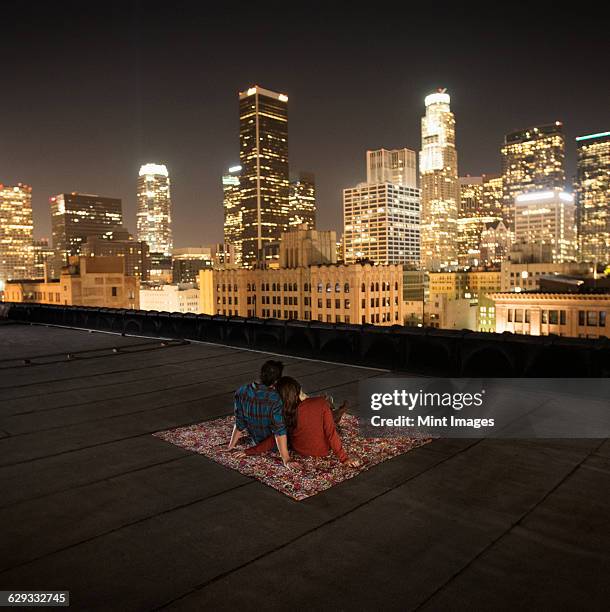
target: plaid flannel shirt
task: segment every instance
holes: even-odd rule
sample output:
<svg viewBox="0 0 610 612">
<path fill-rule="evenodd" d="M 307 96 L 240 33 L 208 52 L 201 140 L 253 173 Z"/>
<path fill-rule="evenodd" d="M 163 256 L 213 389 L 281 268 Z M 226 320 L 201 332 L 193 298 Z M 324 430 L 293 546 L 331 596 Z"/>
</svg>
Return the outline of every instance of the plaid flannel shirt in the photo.
<svg viewBox="0 0 610 612">
<path fill-rule="evenodd" d="M 271 435 L 286 435 L 287 431 L 284 423 L 281 398 L 275 390 L 260 383 L 248 383 L 240 388 L 235 392 L 234 403 L 235 423 L 238 430 L 242 431 L 247 430 L 253 440 L 257 444 Z"/>
</svg>

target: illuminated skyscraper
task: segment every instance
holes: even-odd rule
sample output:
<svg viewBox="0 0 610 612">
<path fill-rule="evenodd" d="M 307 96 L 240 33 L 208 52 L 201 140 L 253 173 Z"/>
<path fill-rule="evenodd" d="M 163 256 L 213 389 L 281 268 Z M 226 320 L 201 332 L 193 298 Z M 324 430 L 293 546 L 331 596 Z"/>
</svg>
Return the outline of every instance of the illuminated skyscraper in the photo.
<svg viewBox="0 0 610 612">
<path fill-rule="evenodd" d="M 372 173 L 370 162 L 381 158 L 376 154 L 380 151 L 368 151 L 367 156 L 367 176 L 380 182 L 367 182 L 343 190 L 344 222 L 344 258 L 346 263 L 354 263 L 360 260 L 368 260 L 380 264 L 411 264 L 414 268 L 420 261 L 420 191 L 416 186 L 414 173 L 404 172 L 385 172 L 380 168 L 374 168 Z M 408 152 L 407 158 L 413 159 L 416 152 L 403 149 Z M 391 178 L 397 182 L 393 183 L 387 180 Z"/>
<path fill-rule="evenodd" d="M 31 187 L 20 183 L 15 186 L 8 186 L 0 184 L 0 286 L 7 280 L 28 278 L 33 272 L 33 222 L 31 202 Z"/>
<path fill-rule="evenodd" d="M 139 173 L 137 193 L 137 240 L 148 244 L 151 255 L 170 257 L 172 253 L 173 244 L 171 224 L 172 220 L 172 212 L 170 188 L 170 181 L 166 166 L 161 164 L 149 163 L 141 166 Z"/>
<path fill-rule="evenodd" d="M 577 175 L 576 188 L 579 232 L 580 254 L 581 260 L 595 262 L 602 264 L 610 264 L 610 131 L 596 134 L 587 135 L 576 138 L 577 144 Z"/>
<path fill-rule="evenodd" d="M 515 198 L 515 241 L 511 255 L 511 261 L 525 263 L 563 263 L 576 261 L 577 244 L 576 225 L 576 209 L 573 195 L 558 188 L 547 191 L 534 191 L 522 194 Z"/>
<path fill-rule="evenodd" d="M 488 174 L 483 176 L 483 205 L 486 216 L 501 217 L 506 225 L 508 220 L 504 217 L 503 198 L 503 179 L 501 175 Z"/>
<path fill-rule="evenodd" d="M 53 245 L 55 254 L 53 270 L 55 276 L 59 277 L 62 267 L 68 264 L 68 256 L 81 255 L 81 247 L 89 236 L 107 237 L 112 236 L 113 232 L 125 230 L 122 226 L 122 203 L 120 199 L 103 197 L 97 195 L 73 193 L 64 193 L 50 198 Z"/>
<path fill-rule="evenodd" d="M 289 202 L 290 204 L 290 218 L 289 223 L 291 227 L 304 225 L 309 229 L 315 229 L 316 223 L 316 199 L 315 178 L 312 173 L 300 172 L 299 178 L 290 182 Z"/>
<path fill-rule="evenodd" d="M 514 212 L 515 198 L 522 194 L 534 191 L 548 191 L 556 188 L 565 189 L 565 146 L 562 123 L 558 121 L 553 124 L 529 128 L 510 133 L 505 138 L 505 143 L 501 150 L 502 158 L 504 218 L 512 228 L 514 221 Z"/>
<path fill-rule="evenodd" d="M 240 193 L 240 175 L 242 168 L 241 166 L 234 166 L 229 168 L 227 173 L 222 176 L 223 196 L 224 218 L 224 240 L 225 244 L 233 245 L 235 252 L 235 264 L 242 266 L 242 209 Z"/>
<path fill-rule="evenodd" d="M 288 96 L 254 86 L 239 94 L 240 136 L 240 164 L 242 168 L 240 178 L 241 216 L 242 214 L 240 236 L 243 266 L 255 265 L 258 255 L 266 244 L 279 240 L 282 232 L 288 228 L 290 220 L 288 151 Z"/>
<path fill-rule="evenodd" d="M 39 240 L 34 240 L 32 244 L 33 256 L 33 265 L 31 278 L 36 279 L 43 279 L 48 276 L 48 277 L 52 278 L 52 269 L 54 254 L 53 250 L 49 243 L 48 239 L 44 238 Z"/>
<path fill-rule="evenodd" d="M 463 177 L 459 177 L 460 193 L 460 201 L 458 214 L 460 218 L 471 217 L 480 217 L 484 216 L 483 195 L 483 177 L 479 176 L 467 176 Z"/>
<path fill-rule="evenodd" d="M 420 153 L 421 207 L 421 267 L 427 270 L 441 270 L 455 268 L 457 264 L 457 225 L 459 201 L 459 189 L 457 165 L 457 154 L 455 146 L 455 119 L 450 110 L 450 97 L 444 89 L 429 95 L 425 99 L 426 114 L 422 119 L 422 149 Z"/>
<path fill-rule="evenodd" d="M 457 224 L 458 230 L 457 234 L 458 256 L 459 266 L 463 268 L 485 265 L 481 252 L 481 238 L 483 233 L 492 224 L 497 224 L 502 218 L 495 201 L 488 197 L 489 191 L 489 182 L 486 176 L 475 177 L 468 176 L 459 178 L 460 190 L 460 204 Z"/>
</svg>

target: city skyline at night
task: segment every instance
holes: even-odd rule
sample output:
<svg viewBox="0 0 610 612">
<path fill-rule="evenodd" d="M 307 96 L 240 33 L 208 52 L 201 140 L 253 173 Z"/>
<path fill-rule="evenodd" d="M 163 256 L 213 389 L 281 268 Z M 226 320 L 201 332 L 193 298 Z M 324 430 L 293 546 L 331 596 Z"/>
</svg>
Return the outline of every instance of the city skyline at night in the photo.
<svg viewBox="0 0 610 612">
<path fill-rule="evenodd" d="M 6 184 L 26 183 L 32 186 L 35 236 L 50 236 L 48 196 L 63 192 L 97 193 L 123 199 L 126 227 L 135 234 L 136 193 L 134 177 L 140 165 L 154 159 L 166 164 L 172 177 L 174 242 L 178 246 L 222 241 L 223 217 L 221 175 L 239 161 L 235 96 L 253 83 L 288 94 L 291 106 L 289 167 L 311 171 L 316 175 L 318 227 L 341 230 L 341 190 L 360 181 L 362 155 L 367 150 L 404 147 L 420 150 L 419 122 L 423 97 L 441 86 L 451 92 L 461 176 L 500 173 L 500 152 L 506 133 L 562 120 L 566 140 L 567 178 L 570 183 L 576 172 L 575 137 L 607 130 L 607 83 L 583 78 L 576 89 L 565 85 L 577 65 L 599 75 L 605 62 L 595 32 L 599 25 L 584 16 L 567 25 L 548 15 L 549 33 L 539 35 L 561 41 L 541 53 L 538 37 L 514 33 L 511 58 L 480 54 L 478 48 L 496 44 L 487 29 L 492 19 L 483 14 L 471 21 L 462 20 L 459 36 L 443 26 L 433 45 L 426 44 L 426 15 L 414 13 L 406 47 L 396 58 L 384 53 L 385 70 L 380 72 L 367 44 L 383 31 L 390 50 L 405 43 L 393 25 L 333 7 L 325 24 L 308 17 L 294 21 L 263 12 L 259 17 L 244 8 L 244 24 L 235 24 L 225 9 L 207 15 L 188 2 L 183 9 L 193 23 L 182 30 L 180 39 L 172 33 L 172 14 L 163 22 L 150 11 L 141 15 L 137 5 L 112 3 L 96 12 L 77 5 L 70 10 L 40 8 L 35 16 L 28 14 L 28 34 L 35 39 L 22 58 L 9 52 L 4 81 L 16 84 L 2 106 L 1 181 Z M 259 42 L 263 63 L 244 55 L 244 25 L 273 33 L 273 42 Z M 7 15 L 15 24 L 1 42 L 9 50 L 23 32 L 25 8 L 11 7 Z M 79 55 L 73 49 L 86 30 L 88 44 Z M 509 21 L 493 30 L 497 40 L 511 28 Z M 316 42 L 303 53 L 302 41 L 316 32 Z M 68 27 L 76 39 L 64 44 L 61 34 Z M 195 67 L 196 79 L 184 80 L 188 64 Z M 395 69 L 407 54 L 410 58 L 408 71 Z M 62 86 L 71 86 L 70 97 L 54 95 Z M 151 73 L 163 87 L 152 90 Z M 285 49 L 285 54 L 269 53 L 269 49 Z"/>
</svg>

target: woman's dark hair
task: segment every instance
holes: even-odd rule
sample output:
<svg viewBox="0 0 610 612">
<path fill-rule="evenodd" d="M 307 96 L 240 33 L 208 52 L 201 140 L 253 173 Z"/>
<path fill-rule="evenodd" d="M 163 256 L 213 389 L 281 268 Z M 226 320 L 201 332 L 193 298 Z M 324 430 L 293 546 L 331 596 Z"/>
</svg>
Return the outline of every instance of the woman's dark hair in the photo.
<svg viewBox="0 0 610 612">
<path fill-rule="evenodd" d="M 277 382 L 275 386 L 276 390 L 280 396 L 283 404 L 283 412 L 285 424 L 289 433 L 295 429 L 297 422 L 297 410 L 300 400 L 301 385 L 294 379 L 290 377 L 282 377 Z"/>
<path fill-rule="evenodd" d="M 269 360 L 263 364 L 261 368 L 260 379 L 262 383 L 266 386 L 270 386 L 276 383 L 277 380 L 282 376 L 283 370 L 283 366 L 282 362 L 274 360 Z"/>
</svg>

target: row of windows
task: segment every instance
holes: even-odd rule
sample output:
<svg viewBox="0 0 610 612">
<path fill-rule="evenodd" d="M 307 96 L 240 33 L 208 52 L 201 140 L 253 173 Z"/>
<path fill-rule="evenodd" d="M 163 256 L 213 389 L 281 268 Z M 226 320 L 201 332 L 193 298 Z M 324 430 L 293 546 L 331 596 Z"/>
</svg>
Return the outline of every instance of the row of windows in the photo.
<svg viewBox="0 0 610 612">
<path fill-rule="evenodd" d="M 237 296 L 233 298 L 234 297 L 228 296 L 230 297 L 223 296 L 222 299 L 222 304 L 237 305 L 238 305 L 238 298 Z M 217 304 L 221 304 L 221 297 L 217 295 Z"/>
<path fill-rule="evenodd" d="M 590 311 L 578 310 L 578 326 L 586 326 L 605 327 L 607 318 L 607 311 Z M 566 325 L 566 310 L 544 309 L 541 312 L 541 323 L 552 325 Z M 508 322 L 525 323 L 530 323 L 530 309 L 508 309 L 507 318 Z"/>
<path fill-rule="evenodd" d="M 607 315 L 606 311 L 586 311 L 578 310 L 578 326 L 596 326 L 605 327 L 606 323 Z"/>
<path fill-rule="evenodd" d="M 370 284 L 370 291 L 389 291 L 391 288 L 391 282 L 382 281 L 381 283 L 377 282 Z M 262 291 L 268 291 L 277 292 L 282 290 L 282 285 L 279 283 L 262 283 L 261 288 Z M 217 292 L 223 292 L 230 291 L 237 292 L 238 288 L 237 284 L 217 284 L 216 289 Z M 341 283 L 334 283 L 334 292 L 339 293 L 343 289 L 344 293 L 350 293 L 350 283 L 344 283 L 342 288 Z M 321 294 L 324 290 L 329 293 L 333 291 L 333 285 L 329 283 L 324 284 L 321 282 L 317 284 L 317 292 Z M 297 283 L 283 283 L 283 292 L 298 291 L 298 287 Z M 247 292 L 256 291 L 256 284 L 247 283 Z M 303 288 L 304 292 L 311 292 L 311 284 L 304 283 Z M 362 282 L 361 287 L 362 292 L 366 292 L 366 284 Z M 398 282 L 394 282 L 394 290 L 398 292 Z"/>
<path fill-rule="evenodd" d="M 282 299 L 280 295 L 267 296 L 262 295 L 261 299 L 261 303 L 264 304 L 270 304 L 270 303 L 279 305 L 282 304 Z M 298 305 L 298 300 L 297 296 L 284 296 L 283 301 L 283 305 Z M 252 296 L 247 296 L 247 304 L 256 304 L 256 295 Z M 309 304 L 309 298 L 304 298 L 305 305 Z"/>
</svg>

